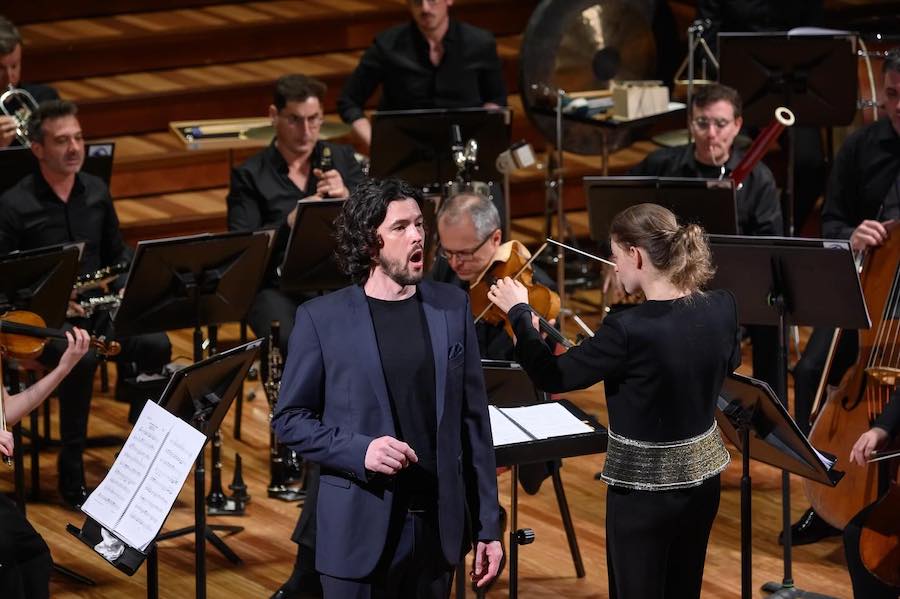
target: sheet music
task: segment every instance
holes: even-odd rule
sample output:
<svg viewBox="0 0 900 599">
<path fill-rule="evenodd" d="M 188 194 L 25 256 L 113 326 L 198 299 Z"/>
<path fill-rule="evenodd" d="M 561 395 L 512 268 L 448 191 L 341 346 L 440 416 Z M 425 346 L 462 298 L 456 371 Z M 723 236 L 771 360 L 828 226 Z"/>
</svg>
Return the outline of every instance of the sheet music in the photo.
<svg viewBox="0 0 900 599">
<path fill-rule="evenodd" d="M 510 418 L 506 416 L 496 406 L 488 405 L 494 447 L 505 445 L 530 441 L 533 439 L 514 423 Z"/>
<path fill-rule="evenodd" d="M 557 402 L 550 402 L 515 408 L 503 408 L 499 410 L 517 423 L 536 439 L 545 439 L 553 437 L 589 433 L 595 431 L 592 427 L 580 420 L 561 404 Z"/>
<path fill-rule="evenodd" d="M 144 551 L 157 535 L 178 495 L 191 468 L 205 441 L 204 435 L 154 402 L 147 402 L 132 432 L 108 474 L 83 505 L 81 510 L 133 547 Z"/>
</svg>

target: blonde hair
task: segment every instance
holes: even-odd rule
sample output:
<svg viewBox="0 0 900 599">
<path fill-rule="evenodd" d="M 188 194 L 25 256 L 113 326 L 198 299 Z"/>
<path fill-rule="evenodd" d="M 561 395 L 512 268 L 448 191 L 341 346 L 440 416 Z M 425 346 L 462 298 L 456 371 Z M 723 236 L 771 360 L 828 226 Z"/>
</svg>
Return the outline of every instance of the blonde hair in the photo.
<svg viewBox="0 0 900 599">
<path fill-rule="evenodd" d="M 679 225 L 674 214 L 663 206 L 646 203 L 630 207 L 615 216 L 610 227 L 610 238 L 621 245 L 643 248 L 656 268 L 667 276 L 673 285 L 679 289 L 692 293 L 700 290 L 712 277 L 715 271 L 705 232 L 698 224 Z"/>
</svg>

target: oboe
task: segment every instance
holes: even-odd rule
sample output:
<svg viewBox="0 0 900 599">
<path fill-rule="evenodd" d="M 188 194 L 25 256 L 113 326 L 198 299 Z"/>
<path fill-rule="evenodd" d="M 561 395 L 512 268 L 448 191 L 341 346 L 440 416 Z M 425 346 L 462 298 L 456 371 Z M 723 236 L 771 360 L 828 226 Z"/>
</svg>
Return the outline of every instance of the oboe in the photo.
<svg viewBox="0 0 900 599">
<path fill-rule="evenodd" d="M 269 405 L 269 421 L 271 425 L 279 393 L 283 369 L 283 359 L 279 348 L 280 330 L 280 321 L 272 321 L 269 339 L 268 358 L 266 366 L 267 379 L 263 386 Z M 270 425 L 270 483 L 267 490 L 269 497 L 287 501 L 297 501 L 304 495 L 296 489 L 288 486 L 288 479 L 286 467 L 282 453 L 282 449 Z"/>
</svg>

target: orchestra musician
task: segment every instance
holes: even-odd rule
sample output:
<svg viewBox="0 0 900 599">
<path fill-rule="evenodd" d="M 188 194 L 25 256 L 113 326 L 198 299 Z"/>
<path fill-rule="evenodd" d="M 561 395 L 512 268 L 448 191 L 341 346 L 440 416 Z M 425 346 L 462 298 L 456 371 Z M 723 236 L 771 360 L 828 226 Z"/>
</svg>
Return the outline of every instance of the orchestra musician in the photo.
<svg viewBox="0 0 900 599">
<path fill-rule="evenodd" d="M 624 210 L 613 219 L 609 234 L 617 274 L 627 293 L 642 291 L 648 300 L 630 309 L 607 316 L 596 335 L 556 357 L 547 347 L 533 322 L 527 291 L 521 284 L 506 277 L 493 285 L 488 297 L 509 316 L 516 334 L 516 357 L 538 387 L 549 392 L 567 392 L 605 381 L 609 419 L 609 445 L 602 478 L 608 484 L 606 522 L 609 589 L 611 597 L 699 597 L 709 534 L 718 509 L 720 492 L 719 474 L 729 464 L 730 457 L 721 440 L 714 418 L 718 393 L 726 375 L 739 366 L 741 355 L 735 298 L 727 291 L 700 291 L 713 274 L 710 252 L 702 229 L 697 224 L 679 225 L 671 211 L 654 204 L 640 204 Z"/>
<path fill-rule="evenodd" d="M 725 179 L 740 163 L 744 153 L 733 145 L 742 125 L 742 100 L 735 89 L 719 84 L 711 84 L 697 87 L 692 99 L 690 128 L 694 141 L 688 145 L 659 149 L 649 155 L 628 174 L 646 176 Z M 752 169 L 736 193 L 738 220 L 738 233 L 742 235 L 781 235 L 783 231 L 782 215 L 774 178 L 769 168 L 759 161 Z M 769 326 L 747 326 L 753 349 L 752 356 L 753 376 L 776 387 L 778 371 L 777 352 L 777 328 Z"/>
<path fill-rule="evenodd" d="M 884 117 L 852 133 L 843 143 L 835 158 L 826 193 L 822 216 L 822 231 L 825 238 L 849 239 L 851 247 L 857 253 L 880 247 L 887 239 L 892 227 L 900 218 L 900 52 L 896 49 L 888 53 L 882 67 L 883 83 L 882 92 Z M 817 327 L 812 332 L 800 359 L 793 370 L 797 423 L 806 434 L 810 429 L 810 419 L 816 392 L 823 374 L 834 329 Z M 792 528 L 792 541 L 795 545 L 811 543 L 840 533 L 809 509 Z M 855 361 L 858 351 L 858 336 L 852 331 L 844 331 L 837 346 L 828 377 L 829 384 L 838 384 L 847 368 Z"/>
<path fill-rule="evenodd" d="M 896 599 L 900 594 L 900 588 L 888 586 L 868 572 L 860 557 L 860 541 L 861 529 L 873 506 L 869 506 L 864 509 L 848 523 L 843 532 L 843 541 L 855 599 Z M 850 462 L 865 468 L 874 451 L 886 447 L 892 439 L 896 439 L 897 434 L 900 430 L 900 388 L 896 388 L 884 411 L 871 428 L 860 436 L 850 451 Z M 896 539 L 900 526 L 895 517 L 893 533 Z"/>
<path fill-rule="evenodd" d="M 275 244 L 264 281 L 248 312 L 247 321 L 258 338 L 266 339 L 261 352 L 261 364 L 268 363 L 268 343 L 272 321 L 280 322 L 279 348 L 283 357 L 289 350 L 288 341 L 297 307 L 306 298 L 289 296 L 280 289 L 276 267 L 282 263 L 296 214 L 297 201 L 301 199 L 344 198 L 365 178 L 351 147 L 319 139 L 323 116 L 323 105 L 326 89 L 325 83 L 301 74 L 281 76 L 276 82 L 269 114 L 275 130 L 275 137 L 270 145 L 233 170 L 227 202 L 227 220 L 229 231 L 253 231 L 265 228 L 277 229 Z M 292 574 L 273 596 L 279 599 L 289 599 L 302 593 L 321 595 L 318 575 L 315 570 L 315 545 L 316 491 L 318 484 L 318 468 L 311 464 L 307 476 L 307 496 L 292 538 L 299 546 Z M 263 378 L 269 373 L 263 368 Z"/>
<path fill-rule="evenodd" d="M 45 101 L 59 99 L 57 91 L 48 85 L 23 83 L 21 80 L 23 48 L 21 35 L 15 25 L 4 16 L 0 15 L 0 95 L 10 87 L 20 88 L 29 93 L 38 104 Z M 16 135 L 16 122 L 13 117 L 0 114 L 0 148 L 19 145 Z"/>
<path fill-rule="evenodd" d="M 317 568 L 321 575 L 325 597 L 448 597 L 454 565 L 474 546 L 476 554 L 472 577 L 481 587 L 496 576 L 501 556 L 495 464 L 484 384 L 467 296 L 452 286 L 424 279 L 424 232 L 421 194 L 403 181 L 392 179 L 364 181 L 351 195 L 336 222 L 339 263 L 355 284 L 299 306 L 272 427 L 283 442 L 321 467 L 318 508 Z"/>
<path fill-rule="evenodd" d="M 106 184 L 99 178 L 81 171 L 85 153 L 84 143 L 75 105 L 67 101 L 53 100 L 43 104 L 30 121 L 31 149 L 38 161 L 38 169 L 0 196 L 0 254 L 66 243 L 85 242 L 80 266 L 81 274 L 92 273 L 102 268 L 129 261 L 132 253 L 122 239 L 117 216 Z M 66 505 L 78 509 L 88 495 L 84 474 L 83 461 L 94 376 L 99 360 L 95 351 L 86 353 L 59 386 L 61 451 L 58 459 L 60 496 Z M 122 350 L 116 358 L 117 368 L 116 398 L 132 402 L 132 416 L 136 417 L 146 398 L 139 392 L 131 391 L 124 381 L 140 373 L 159 372 L 170 360 L 171 346 L 165 333 L 153 333 L 120 339 Z M 77 326 L 115 339 L 108 312 L 98 311 L 86 319 L 84 310 L 78 302 L 70 300 L 70 311 L 74 314 L 66 327 Z M 60 358 L 59 352 L 51 344 L 40 357 L 44 363 L 53 364 Z M 111 283 L 112 290 L 118 291 L 121 281 Z"/>
<path fill-rule="evenodd" d="M 343 120 L 352 126 L 355 135 L 367 148 L 371 143 L 371 125 L 363 113 L 366 102 L 381 84 L 381 97 L 378 107 L 380 111 L 443 108 L 499 107 L 507 104 L 507 96 L 494 36 L 490 32 L 451 18 L 448 11 L 454 0 L 407 0 L 412 18 L 411 22 L 388 29 L 376 36 L 372 45 L 365 51 L 357 67 L 346 81 L 338 102 L 338 110 Z"/>
<path fill-rule="evenodd" d="M 0 494 L 0 595 L 5 599 L 41 599 L 49 597 L 49 584 L 52 562 L 50 551 L 45 541 L 25 518 L 21 510 L 6 495 Z M 0 384 L 0 413 L 4 414 L 7 425 L 12 426 L 39 406 L 50 394 L 87 351 L 90 346 L 90 337 L 83 329 L 74 328 L 66 333 L 67 344 L 56 367 L 24 391 L 10 396 Z M 12 457 L 14 451 L 13 436 L 9 431 L 0 428 L 0 455 Z M 2 357 L 0 357 L 0 372 L 2 372 Z"/>
</svg>

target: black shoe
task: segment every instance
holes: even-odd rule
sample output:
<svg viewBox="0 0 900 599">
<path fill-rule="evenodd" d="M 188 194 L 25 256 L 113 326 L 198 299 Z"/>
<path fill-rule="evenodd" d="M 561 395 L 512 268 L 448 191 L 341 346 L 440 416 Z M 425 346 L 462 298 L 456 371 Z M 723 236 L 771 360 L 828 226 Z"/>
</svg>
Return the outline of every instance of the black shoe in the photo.
<svg viewBox="0 0 900 599">
<path fill-rule="evenodd" d="M 798 521 L 791 526 L 791 542 L 792 546 L 811 544 L 828 537 L 837 536 L 841 534 L 841 530 L 834 527 L 829 524 L 824 520 L 810 507 L 801 517 Z M 779 535 L 778 541 L 779 545 L 783 545 L 783 530 Z"/>
<path fill-rule="evenodd" d="M 314 571 L 309 572 L 304 572 L 298 575 L 294 572 L 289 580 L 284 584 L 272 595 L 270 599 L 304 599 L 319 598 L 323 597 L 323 592 L 319 575 Z"/>
<path fill-rule="evenodd" d="M 75 511 L 80 511 L 80 509 L 90 494 L 90 492 L 83 484 L 76 487 L 66 488 L 60 488 L 59 491 L 60 496 L 64 505 Z"/>
<path fill-rule="evenodd" d="M 309 591 L 302 591 L 287 589 L 282 587 L 273 594 L 270 599 L 306 599 L 323 597 L 321 589 L 316 593 Z"/>
</svg>

